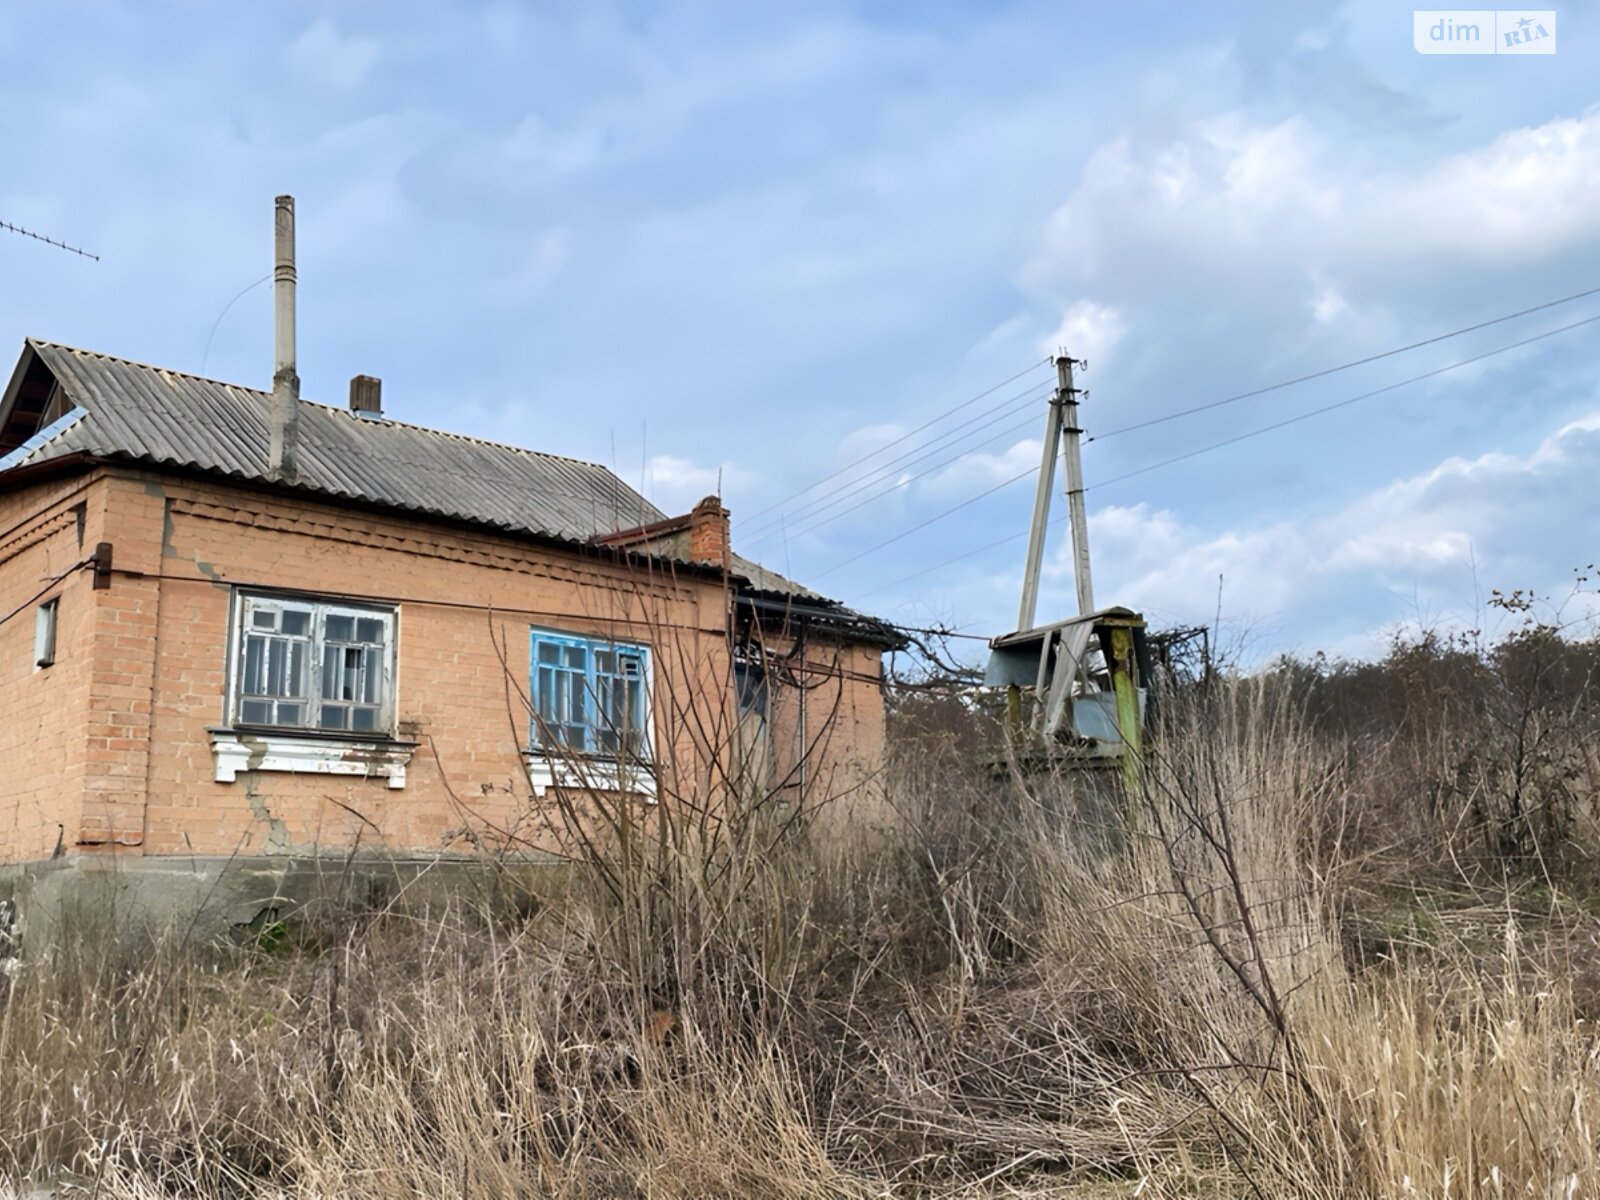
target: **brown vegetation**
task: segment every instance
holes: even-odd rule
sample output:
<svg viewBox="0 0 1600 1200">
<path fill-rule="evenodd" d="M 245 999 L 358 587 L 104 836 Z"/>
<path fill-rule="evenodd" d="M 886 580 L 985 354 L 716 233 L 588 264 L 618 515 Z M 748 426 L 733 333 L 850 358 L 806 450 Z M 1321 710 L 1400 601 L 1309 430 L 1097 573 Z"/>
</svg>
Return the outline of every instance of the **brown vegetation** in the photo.
<svg viewBox="0 0 1600 1200">
<path fill-rule="evenodd" d="M 1029 778 L 982 766 L 994 737 L 959 699 L 919 693 L 896 713 L 893 835 L 860 844 L 816 837 L 792 810 L 724 821 L 666 802 L 651 820 L 609 817 L 627 839 L 580 838 L 584 857 L 536 895 L 433 913 L 324 912 L 289 945 L 199 946 L 90 931 L 0 980 L 0 1176 L 63 1179 L 111 1195 L 815 1197 L 939 1196 L 1580 1197 L 1600 1192 L 1600 1040 L 1590 1027 L 1595 926 L 1586 878 L 1598 852 L 1592 672 L 1600 649 L 1534 630 L 1484 653 L 1431 640 L 1400 646 L 1378 666 L 1286 663 L 1251 680 L 1211 681 L 1168 698 L 1138 790 L 1088 789 L 1080 777 Z"/>
</svg>

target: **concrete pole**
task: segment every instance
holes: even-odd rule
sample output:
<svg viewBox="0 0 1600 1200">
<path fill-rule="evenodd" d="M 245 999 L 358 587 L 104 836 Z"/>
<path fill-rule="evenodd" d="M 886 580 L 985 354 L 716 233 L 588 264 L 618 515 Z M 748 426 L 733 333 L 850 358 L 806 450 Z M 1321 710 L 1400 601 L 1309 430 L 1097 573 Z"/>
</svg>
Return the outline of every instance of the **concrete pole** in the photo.
<svg viewBox="0 0 1600 1200">
<path fill-rule="evenodd" d="M 1073 360 L 1063 355 L 1057 358 L 1058 390 L 1064 419 L 1063 432 L 1065 441 L 1063 451 L 1066 479 L 1066 496 L 1070 518 L 1074 569 L 1079 615 L 1087 615 L 1095 610 L 1091 573 L 1080 444 L 1081 430 L 1078 423 L 1078 394 L 1073 381 Z"/>
<path fill-rule="evenodd" d="M 275 320 L 275 361 L 269 417 L 269 475 L 274 479 L 292 481 L 297 473 L 296 448 L 299 407 L 299 381 L 296 363 L 296 284 L 294 201 L 292 196 L 282 195 L 276 198 L 275 219 L 274 312 Z"/>
<path fill-rule="evenodd" d="M 1023 582 L 1017 630 L 1025 631 L 1035 627 L 1038 592 L 1055 472 L 1056 456 L 1063 424 L 1063 405 L 1059 388 L 1048 404 L 1040 469 L 1036 481 L 1036 489 Z"/>
</svg>

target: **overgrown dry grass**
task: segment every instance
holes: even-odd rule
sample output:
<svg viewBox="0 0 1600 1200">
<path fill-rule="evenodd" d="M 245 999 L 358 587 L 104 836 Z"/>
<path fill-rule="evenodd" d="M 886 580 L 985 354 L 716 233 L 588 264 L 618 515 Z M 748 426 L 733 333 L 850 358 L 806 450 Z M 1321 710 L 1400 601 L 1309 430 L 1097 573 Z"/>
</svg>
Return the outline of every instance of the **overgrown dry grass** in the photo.
<svg viewBox="0 0 1600 1200">
<path fill-rule="evenodd" d="M 641 824 L 628 852 L 612 844 L 513 919 L 489 910 L 329 914 L 293 950 L 199 946 L 90 931 L 0 982 L 0 1172 L 15 1182 L 62 1178 L 105 1196 L 280 1196 L 830 1197 L 935 1196 L 1577 1197 L 1600 1194 L 1600 1145 L 1590 1117 L 1600 1099 L 1600 1046 L 1571 983 L 1594 940 L 1584 917 L 1550 935 L 1514 886 L 1452 896 L 1448 913 L 1420 901 L 1380 955 L 1348 936 L 1371 850 L 1352 854 L 1339 819 L 1357 806 L 1349 744 L 1308 725 L 1303 698 L 1269 680 L 1220 686 L 1173 711 L 1132 795 L 1072 779 L 994 778 L 949 738 L 902 745 L 893 786 L 900 832 L 872 846 L 823 844 L 798 823 L 743 822 L 708 839 Z M 658 1008 L 676 1013 L 677 1027 L 660 1042 L 643 1032 Z"/>
</svg>

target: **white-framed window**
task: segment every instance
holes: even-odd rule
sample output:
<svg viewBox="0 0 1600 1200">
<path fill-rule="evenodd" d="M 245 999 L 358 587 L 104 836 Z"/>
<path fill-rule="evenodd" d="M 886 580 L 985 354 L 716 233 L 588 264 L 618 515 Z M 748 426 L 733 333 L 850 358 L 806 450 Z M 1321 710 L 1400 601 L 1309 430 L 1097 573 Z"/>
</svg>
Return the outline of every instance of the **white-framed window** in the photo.
<svg viewBox="0 0 1600 1200">
<path fill-rule="evenodd" d="M 647 646 L 601 638 L 596 639 L 535 627 L 531 629 L 531 680 L 532 714 L 529 745 L 547 754 L 566 754 L 620 761 L 649 761 L 652 748 L 650 709 L 650 651 Z"/>
<path fill-rule="evenodd" d="M 229 717 L 235 725 L 377 737 L 393 736 L 396 653 L 395 609 L 308 596 L 238 593 Z"/>
<path fill-rule="evenodd" d="M 45 668 L 54 664 L 56 656 L 57 633 L 59 609 L 59 597 L 54 597 L 40 604 L 36 611 L 36 630 L 34 654 L 36 668 Z"/>
</svg>

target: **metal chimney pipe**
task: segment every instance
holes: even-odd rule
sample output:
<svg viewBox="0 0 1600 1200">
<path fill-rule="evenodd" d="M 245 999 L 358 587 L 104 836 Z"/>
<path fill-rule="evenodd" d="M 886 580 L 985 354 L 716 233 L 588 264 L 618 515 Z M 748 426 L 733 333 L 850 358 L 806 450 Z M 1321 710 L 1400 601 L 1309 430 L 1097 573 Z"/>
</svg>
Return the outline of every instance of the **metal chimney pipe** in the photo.
<svg viewBox="0 0 1600 1200">
<path fill-rule="evenodd" d="M 269 419 L 270 429 L 269 476 L 275 480 L 293 481 L 297 474 L 296 448 L 299 407 L 299 380 L 296 370 L 296 342 L 295 297 L 297 279 L 295 255 L 294 198 L 288 194 L 276 197 L 274 290 L 275 300 L 275 362 Z"/>
</svg>

